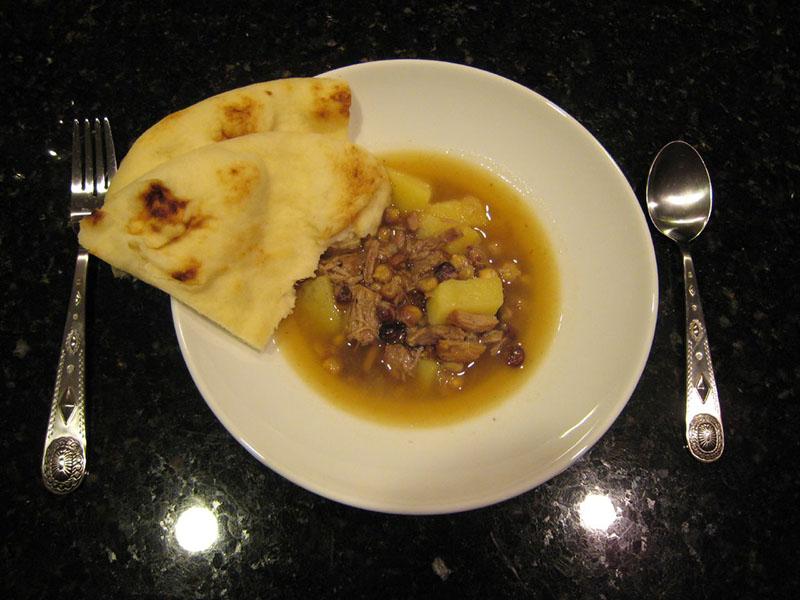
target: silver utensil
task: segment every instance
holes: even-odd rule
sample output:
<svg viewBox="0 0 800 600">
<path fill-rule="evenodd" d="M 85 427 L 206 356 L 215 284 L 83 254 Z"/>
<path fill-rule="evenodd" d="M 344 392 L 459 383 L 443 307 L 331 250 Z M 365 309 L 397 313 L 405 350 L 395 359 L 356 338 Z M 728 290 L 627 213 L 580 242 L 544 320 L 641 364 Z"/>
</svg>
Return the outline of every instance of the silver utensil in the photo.
<svg viewBox="0 0 800 600">
<path fill-rule="evenodd" d="M 79 246 L 51 406 L 42 462 L 42 474 L 45 487 L 55 494 L 66 494 L 77 488 L 83 479 L 86 467 L 85 389 L 84 371 L 85 367 L 85 313 L 86 279 L 89 255 L 86 250 Z M 111 129 L 107 118 L 73 122 L 71 198 L 68 223 L 77 231 L 80 221 L 102 205 L 110 180 L 116 172 L 116 161 Z"/>
<path fill-rule="evenodd" d="M 682 141 L 673 141 L 663 147 L 655 157 L 648 176 L 646 192 L 647 205 L 650 218 L 656 229 L 679 244 L 683 258 L 685 293 L 687 376 L 686 383 L 686 437 L 689 449 L 693 456 L 702 462 L 712 462 L 720 457 L 724 448 L 724 438 L 719 401 L 697 280 L 689 250 L 689 243 L 703 231 L 710 217 L 712 206 L 712 189 L 708 171 L 698 152 L 690 145 Z"/>
</svg>

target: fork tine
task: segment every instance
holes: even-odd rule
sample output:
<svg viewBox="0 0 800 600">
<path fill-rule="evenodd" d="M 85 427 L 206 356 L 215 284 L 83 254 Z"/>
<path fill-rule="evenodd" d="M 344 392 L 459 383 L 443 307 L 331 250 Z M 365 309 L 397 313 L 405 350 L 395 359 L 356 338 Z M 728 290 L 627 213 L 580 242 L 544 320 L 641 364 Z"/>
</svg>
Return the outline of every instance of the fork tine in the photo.
<svg viewBox="0 0 800 600">
<path fill-rule="evenodd" d="M 84 119 L 84 147 L 85 153 L 84 157 L 85 169 L 85 183 L 84 190 L 89 193 L 94 193 L 94 177 L 93 154 L 93 145 L 91 133 L 91 125 L 89 119 Z"/>
<path fill-rule="evenodd" d="M 117 167 L 114 144 L 110 124 L 108 118 L 103 118 L 103 124 L 105 155 L 105 160 L 107 172 L 107 185 L 116 173 Z"/>
<path fill-rule="evenodd" d="M 100 119 L 94 118 L 94 142 L 95 180 L 96 192 L 100 194 L 104 193 L 106 189 L 106 184 L 104 160 L 104 155 L 102 151 L 103 143 L 103 136 L 100 125 Z"/>
<path fill-rule="evenodd" d="M 83 181 L 83 170 L 81 154 L 80 133 L 80 126 L 79 122 L 76 118 L 73 122 L 72 160 L 72 165 L 71 188 L 72 193 L 76 193 L 82 191 Z"/>
</svg>

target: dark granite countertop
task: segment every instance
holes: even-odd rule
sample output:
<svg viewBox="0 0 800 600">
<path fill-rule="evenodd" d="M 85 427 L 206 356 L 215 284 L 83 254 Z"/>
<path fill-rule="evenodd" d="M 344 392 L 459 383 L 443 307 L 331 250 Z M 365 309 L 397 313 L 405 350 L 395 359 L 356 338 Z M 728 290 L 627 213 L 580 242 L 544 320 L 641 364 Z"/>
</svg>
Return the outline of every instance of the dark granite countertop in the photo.
<svg viewBox="0 0 800 600">
<path fill-rule="evenodd" d="M 463 598 L 790 598 L 800 593 L 798 570 L 800 479 L 799 353 L 798 203 L 799 56 L 789 48 L 800 24 L 797 5 L 790 3 L 679 2 L 657 8 L 619 1 L 504 3 L 456 2 L 343 3 L 335 10 L 315 1 L 284 10 L 273 3 L 182 4 L 185 9 L 122 1 L 5 3 L 0 9 L 0 61 L 4 92 L 0 100 L 0 239 L 3 491 L 0 560 L 2 597 Z M 217 421 L 196 389 L 180 356 L 166 296 L 140 283 L 114 280 L 107 266 L 92 262 L 88 353 L 90 472 L 78 492 L 59 498 L 44 491 L 38 468 L 75 253 L 74 235 L 63 226 L 69 168 L 70 121 L 74 116 L 109 114 L 121 150 L 157 118 L 217 91 L 279 77 L 313 75 L 337 66 L 395 57 L 431 58 L 472 65 L 513 79 L 554 101 L 585 125 L 617 161 L 641 201 L 648 166 L 659 146 L 678 137 L 694 143 L 710 166 L 715 202 L 712 223 L 693 245 L 726 425 L 726 454 L 715 464 L 698 464 L 682 445 L 683 290 L 677 249 L 662 236 L 654 236 L 661 294 L 657 328 L 649 361 L 628 406 L 604 437 L 572 467 L 538 488 L 495 506 L 456 515 L 412 517 L 372 513 L 325 500 L 287 481 L 253 459 Z M 176 516 L 199 500 L 216 514 L 220 536 L 209 550 L 192 554 L 175 543 Z M 618 518 L 605 531 L 584 528 L 578 507 L 588 494 L 607 496 Z"/>
</svg>

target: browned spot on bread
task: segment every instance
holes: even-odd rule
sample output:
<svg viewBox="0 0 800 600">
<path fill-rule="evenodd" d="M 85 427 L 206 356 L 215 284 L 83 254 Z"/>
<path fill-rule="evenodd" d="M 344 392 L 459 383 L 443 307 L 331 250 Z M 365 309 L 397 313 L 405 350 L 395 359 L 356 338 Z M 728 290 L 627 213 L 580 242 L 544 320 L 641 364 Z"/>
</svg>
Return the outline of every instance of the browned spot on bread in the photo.
<svg viewBox="0 0 800 600">
<path fill-rule="evenodd" d="M 171 277 L 183 283 L 191 282 L 197 278 L 201 266 L 194 260 L 190 260 L 185 268 L 171 273 Z"/>
<path fill-rule="evenodd" d="M 220 129 L 214 140 L 219 141 L 253 133 L 258 132 L 258 112 L 263 106 L 248 95 L 220 107 Z"/>
<path fill-rule="evenodd" d="M 103 209 L 96 209 L 91 212 L 91 214 L 86 217 L 86 221 L 92 225 L 96 225 L 100 223 L 104 218 L 106 213 L 101 210 Z"/>
<path fill-rule="evenodd" d="M 209 219 L 208 215 L 192 215 L 186 223 L 186 232 L 188 233 L 189 231 L 203 228 Z"/>
<path fill-rule="evenodd" d="M 270 90 L 265 90 L 266 95 L 271 96 L 273 95 L 273 92 Z"/>
<path fill-rule="evenodd" d="M 260 173 L 257 167 L 252 164 L 245 162 L 233 164 L 217 170 L 217 175 L 224 187 L 228 192 L 225 199 L 233 203 L 239 202 L 249 195 L 259 179 Z"/>
<path fill-rule="evenodd" d="M 148 220 L 157 222 L 162 221 L 168 223 L 176 223 L 182 220 L 182 214 L 189 201 L 176 198 L 169 188 L 159 181 L 153 181 L 141 196 L 144 204 L 145 211 L 144 220 Z"/>
<path fill-rule="evenodd" d="M 162 231 L 165 226 L 184 225 L 187 231 L 194 220 L 196 226 L 201 226 L 205 219 L 204 217 L 195 215 L 187 220 L 186 208 L 191 200 L 178 198 L 162 181 L 154 180 L 140 193 L 138 198 L 141 203 L 141 208 L 139 212 L 127 225 L 127 231 L 132 235 L 142 235 L 147 231 L 158 233 Z"/>
<path fill-rule="evenodd" d="M 349 146 L 345 152 L 341 166 L 346 176 L 346 182 L 349 194 L 354 199 L 365 194 L 371 194 L 374 190 L 376 186 L 377 173 L 375 169 L 364 163 L 355 147 Z"/>
<path fill-rule="evenodd" d="M 339 112 L 344 116 L 349 116 L 350 108 L 352 99 L 349 90 L 343 89 L 335 92 L 331 95 L 331 99 L 337 104 L 339 105 Z"/>
<path fill-rule="evenodd" d="M 350 113 L 351 99 L 351 94 L 348 87 L 343 84 L 335 87 L 333 91 L 327 96 L 317 96 L 315 109 L 315 113 L 318 118 L 322 120 L 337 119 L 348 118 Z M 320 90 L 314 88 L 315 93 Z"/>
</svg>

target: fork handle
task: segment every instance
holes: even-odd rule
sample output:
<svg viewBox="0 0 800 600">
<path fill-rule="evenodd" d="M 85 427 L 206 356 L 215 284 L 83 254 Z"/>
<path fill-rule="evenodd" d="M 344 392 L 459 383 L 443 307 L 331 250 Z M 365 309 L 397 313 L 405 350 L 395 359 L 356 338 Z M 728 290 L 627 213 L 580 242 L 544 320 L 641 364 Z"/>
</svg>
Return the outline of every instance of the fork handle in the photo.
<svg viewBox="0 0 800 600">
<path fill-rule="evenodd" d="M 62 342 L 42 461 L 42 474 L 45 487 L 54 494 L 66 494 L 78 487 L 84 477 L 86 465 L 85 394 L 85 305 L 87 268 L 89 255 L 85 249 L 79 248 Z"/>
</svg>

